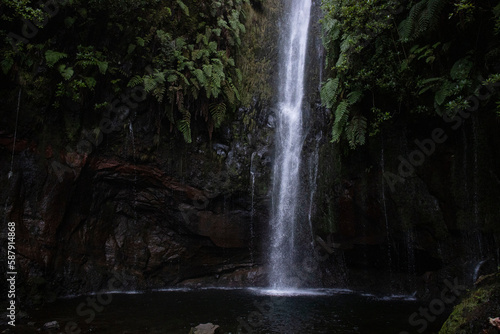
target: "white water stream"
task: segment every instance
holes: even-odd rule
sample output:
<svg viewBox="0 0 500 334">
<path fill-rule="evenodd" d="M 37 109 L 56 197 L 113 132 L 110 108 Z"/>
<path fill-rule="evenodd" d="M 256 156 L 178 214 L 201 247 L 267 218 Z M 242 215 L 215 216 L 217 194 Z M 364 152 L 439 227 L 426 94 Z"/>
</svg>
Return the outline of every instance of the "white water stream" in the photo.
<svg viewBox="0 0 500 334">
<path fill-rule="evenodd" d="M 293 269 L 295 253 L 295 236 L 296 216 L 300 183 L 299 175 L 303 142 L 302 104 L 304 93 L 304 82 L 308 33 L 311 9 L 311 0 L 291 0 L 286 26 L 283 32 L 284 41 L 282 47 L 279 91 L 278 118 L 276 145 L 276 153 L 273 174 L 273 184 L 272 231 L 270 267 L 270 285 L 276 289 L 286 289 L 294 286 L 290 280 L 293 275 Z"/>
</svg>

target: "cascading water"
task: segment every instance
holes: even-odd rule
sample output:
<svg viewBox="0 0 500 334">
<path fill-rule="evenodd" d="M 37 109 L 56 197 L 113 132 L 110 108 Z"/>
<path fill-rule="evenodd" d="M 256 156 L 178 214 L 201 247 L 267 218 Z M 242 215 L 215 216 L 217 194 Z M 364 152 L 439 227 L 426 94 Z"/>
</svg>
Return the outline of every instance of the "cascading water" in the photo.
<svg viewBox="0 0 500 334">
<path fill-rule="evenodd" d="M 271 245 L 270 272 L 269 278 L 273 289 L 286 289 L 295 286 L 292 282 L 294 264 L 296 215 L 300 183 L 299 174 L 303 139 L 302 104 L 304 93 L 304 83 L 307 42 L 311 8 L 311 0 L 291 0 L 285 29 L 283 33 L 284 39 L 282 50 L 280 76 L 276 154 L 273 173 L 273 191 Z"/>
<path fill-rule="evenodd" d="M 313 222 L 312 224 L 314 201 L 314 197 L 317 190 L 318 167 L 319 159 L 319 146 L 322 136 L 321 132 L 316 138 L 316 143 L 315 148 L 309 159 L 309 186 L 310 190 L 308 216 L 309 228 L 311 236 L 311 244 L 314 245 Z"/>
<path fill-rule="evenodd" d="M 251 156 L 250 174 L 251 176 L 251 214 L 250 237 L 250 245 L 249 247 L 251 263 L 253 264 L 254 262 L 254 256 L 253 252 L 254 248 L 254 241 L 255 237 L 254 226 L 255 208 L 254 204 L 255 194 L 255 176 L 256 172 L 254 164 L 254 159 L 257 152 L 253 152 Z"/>
<path fill-rule="evenodd" d="M 386 197 L 385 192 L 385 180 L 383 176 L 385 173 L 385 159 L 384 140 L 381 136 L 381 156 L 380 160 L 381 172 L 381 189 L 382 205 L 386 230 L 387 249 L 388 263 L 390 277 L 392 286 L 393 281 L 392 274 L 393 276 L 392 267 L 393 263 L 392 259 L 391 250 L 391 233 L 387 211 Z"/>
</svg>

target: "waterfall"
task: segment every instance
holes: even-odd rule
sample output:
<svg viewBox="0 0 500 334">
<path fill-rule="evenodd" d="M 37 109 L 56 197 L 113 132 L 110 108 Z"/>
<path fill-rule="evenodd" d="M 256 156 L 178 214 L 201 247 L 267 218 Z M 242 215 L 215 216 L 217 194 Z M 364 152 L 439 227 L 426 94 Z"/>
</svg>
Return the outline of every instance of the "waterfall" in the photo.
<svg viewBox="0 0 500 334">
<path fill-rule="evenodd" d="M 322 134 L 320 132 L 316 139 L 316 143 L 315 148 L 309 160 L 309 185 L 310 191 L 309 202 L 308 217 L 309 228 L 311 236 L 311 245 L 315 245 L 314 244 L 313 223 L 312 222 L 314 201 L 314 197 L 317 190 L 318 167 L 319 159 L 319 145 L 322 138 Z"/>
<path fill-rule="evenodd" d="M 479 174 L 478 151 L 479 140 L 478 133 L 478 125 L 477 114 L 473 114 L 471 118 L 472 122 L 473 148 L 473 197 L 472 201 L 473 205 L 473 212 L 474 226 L 473 230 L 474 236 L 476 242 L 477 252 L 481 259 L 484 255 L 484 248 L 482 243 L 482 239 L 480 223 L 479 202 Z"/>
<path fill-rule="evenodd" d="M 385 171 L 385 160 L 384 139 L 382 134 L 381 139 L 381 155 L 380 159 L 381 173 L 381 189 L 382 205 L 384 217 L 385 226 L 386 230 L 387 249 L 388 263 L 390 278 L 390 283 L 392 288 L 393 282 L 393 275 L 392 268 L 393 264 L 391 250 L 392 252 L 391 243 L 391 232 L 388 219 L 386 199 L 385 190 L 385 181 L 384 177 Z"/>
<path fill-rule="evenodd" d="M 299 175 L 303 140 L 302 104 L 304 93 L 305 64 L 307 47 L 307 40 L 311 8 L 311 0 L 291 0 L 287 20 L 283 34 L 279 88 L 278 121 L 276 143 L 276 152 L 273 173 L 273 196 L 271 226 L 271 246 L 270 273 L 269 277 L 272 287 L 276 289 L 284 289 L 292 287 L 293 269 L 295 254 L 295 234 L 298 193 L 301 188 Z"/>
<path fill-rule="evenodd" d="M 253 264 L 254 262 L 254 242 L 255 236 L 254 227 L 255 205 L 254 206 L 255 200 L 255 175 L 256 173 L 254 163 L 254 158 L 257 152 L 253 152 L 251 156 L 250 175 L 251 173 L 251 213 L 250 236 L 250 244 L 249 246 L 251 263 Z"/>
<path fill-rule="evenodd" d="M 137 180 L 136 158 L 136 154 L 135 139 L 134 130 L 133 126 L 132 121 L 129 121 L 129 132 L 132 148 L 132 156 L 134 164 L 133 163 L 134 176 L 132 189 L 133 195 L 133 199 L 134 221 L 134 227 L 137 223 L 138 219 L 137 209 L 138 201 Z M 134 262 L 136 259 L 136 255 L 134 255 Z"/>
</svg>

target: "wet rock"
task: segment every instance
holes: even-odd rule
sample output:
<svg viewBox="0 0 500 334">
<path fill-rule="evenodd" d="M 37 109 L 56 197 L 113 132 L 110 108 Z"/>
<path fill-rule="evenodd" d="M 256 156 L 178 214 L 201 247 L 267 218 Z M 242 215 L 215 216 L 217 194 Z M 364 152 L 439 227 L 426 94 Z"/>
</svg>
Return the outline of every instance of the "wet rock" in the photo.
<svg viewBox="0 0 500 334">
<path fill-rule="evenodd" d="M 215 144 L 214 143 L 213 148 L 219 156 L 225 157 L 227 156 L 227 152 L 230 150 L 229 146 L 221 144 Z"/>
<path fill-rule="evenodd" d="M 205 324 L 201 324 L 193 328 L 191 328 L 190 334 L 217 334 L 221 333 L 220 327 L 211 323 L 207 323 Z"/>
<path fill-rule="evenodd" d="M 42 327 L 42 330 L 52 330 L 59 329 L 60 327 L 59 323 L 56 321 L 46 322 Z"/>
</svg>

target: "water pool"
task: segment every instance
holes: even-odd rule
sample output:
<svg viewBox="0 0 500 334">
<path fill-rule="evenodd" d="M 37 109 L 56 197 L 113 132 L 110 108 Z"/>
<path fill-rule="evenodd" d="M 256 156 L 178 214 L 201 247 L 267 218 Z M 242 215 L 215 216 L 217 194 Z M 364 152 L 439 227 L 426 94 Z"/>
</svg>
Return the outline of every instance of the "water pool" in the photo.
<svg viewBox="0 0 500 334">
<path fill-rule="evenodd" d="M 409 317 L 423 306 L 411 298 L 400 296 L 381 297 L 344 290 L 326 289 L 279 291 L 259 289 L 203 289 L 191 290 L 176 289 L 139 293 L 120 293 L 64 298 L 42 308 L 30 312 L 30 321 L 34 322 L 37 328 L 50 321 L 57 321 L 62 329 L 53 333 L 77 333 L 80 328 L 82 333 L 92 332 L 101 333 L 157 333 L 188 334 L 190 328 L 202 323 L 210 322 L 218 325 L 227 333 L 330 333 L 397 334 L 403 331 L 410 333 L 422 333 L 422 321 L 413 328 L 409 323 Z M 434 320 L 426 321 L 428 326 L 423 333 L 437 333 L 449 312 L 445 312 Z M 420 316 L 414 319 L 426 319 Z"/>
</svg>

